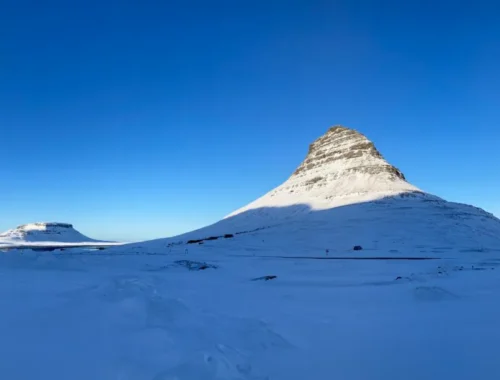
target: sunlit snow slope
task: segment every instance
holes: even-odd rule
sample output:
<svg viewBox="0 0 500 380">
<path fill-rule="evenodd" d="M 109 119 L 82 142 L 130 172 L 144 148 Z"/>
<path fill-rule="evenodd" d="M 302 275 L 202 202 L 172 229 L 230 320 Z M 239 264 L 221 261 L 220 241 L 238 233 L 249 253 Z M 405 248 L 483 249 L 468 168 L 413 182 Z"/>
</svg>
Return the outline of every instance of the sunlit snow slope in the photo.
<svg viewBox="0 0 500 380">
<path fill-rule="evenodd" d="M 258 199 L 232 213 L 218 223 L 177 237 L 130 246 L 131 251 L 139 249 L 157 252 L 175 244 L 181 245 L 190 241 L 220 236 L 217 240 L 203 241 L 195 249 L 203 249 L 217 244 L 219 248 L 226 246 L 234 253 L 234 248 L 248 247 L 249 251 L 256 250 L 270 254 L 283 254 L 295 256 L 306 255 L 312 256 L 324 254 L 327 250 L 332 253 L 346 253 L 355 245 L 363 245 L 363 254 L 378 250 L 377 254 L 386 253 L 409 255 L 443 256 L 451 250 L 469 252 L 500 247 L 500 221 L 491 214 L 472 206 L 450 202 L 424 192 L 408 182 L 402 172 L 387 162 L 371 141 L 357 131 L 339 126 L 328 129 L 327 133 L 311 144 L 307 156 L 287 181 Z M 234 234 L 233 238 L 223 238 L 224 234 Z"/>
</svg>

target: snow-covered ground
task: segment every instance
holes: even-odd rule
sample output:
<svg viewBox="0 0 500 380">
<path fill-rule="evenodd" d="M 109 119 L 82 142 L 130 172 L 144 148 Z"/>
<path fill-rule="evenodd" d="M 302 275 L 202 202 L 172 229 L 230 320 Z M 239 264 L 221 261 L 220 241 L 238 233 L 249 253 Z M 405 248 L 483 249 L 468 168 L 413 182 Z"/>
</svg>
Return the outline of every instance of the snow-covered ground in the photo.
<svg viewBox="0 0 500 380">
<path fill-rule="evenodd" d="M 130 380 L 301 379 L 499 379 L 500 371 L 497 361 L 500 354 L 500 308 L 497 301 L 500 284 L 500 262 L 497 251 L 458 255 L 456 259 L 411 261 L 403 260 L 337 260 L 266 258 L 255 256 L 234 256 L 223 250 L 214 255 L 192 250 L 187 253 L 181 247 L 163 255 L 108 254 L 104 252 L 44 253 L 3 253 L 0 258 L 0 379 L 113 379 Z M 191 270 L 175 261 L 186 259 L 216 265 L 203 270 Z M 251 280 L 266 275 L 276 275 L 274 280 Z"/>
<path fill-rule="evenodd" d="M 360 203 L 324 210 L 311 210 L 308 205 L 297 205 L 286 207 L 269 207 L 250 210 L 223 220 L 210 226 L 175 237 L 123 246 L 120 251 L 130 252 L 165 253 L 171 251 L 173 247 L 204 252 L 208 255 L 223 251 L 238 255 L 253 254 L 275 256 L 325 256 L 327 249 L 330 256 L 400 256 L 418 256 L 440 258 L 467 257 L 477 252 L 500 249 L 500 221 L 492 215 L 475 207 L 418 196 L 412 197 L 401 196 Z M 216 237 L 214 241 L 203 240 L 201 244 L 185 244 L 190 241 Z M 351 251 L 356 244 L 362 246 L 362 251 Z M 230 233 L 233 238 L 224 238 Z"/>
</svg>

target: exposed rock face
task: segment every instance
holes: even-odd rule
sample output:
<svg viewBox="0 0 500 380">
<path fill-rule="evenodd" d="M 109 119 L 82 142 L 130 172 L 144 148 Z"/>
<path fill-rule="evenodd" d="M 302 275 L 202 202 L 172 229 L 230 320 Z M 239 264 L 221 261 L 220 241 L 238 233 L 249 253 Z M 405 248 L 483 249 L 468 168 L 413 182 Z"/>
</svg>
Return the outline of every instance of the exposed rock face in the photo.
<svg viewBox="0 0 500 380">
<path fill-rule="evenodd" d="M 28 232 L 34 230 L 49 230 L 52 228 L 65 228 L 69 229 L 73 228 L 73 225 L 68 223 L 48 222 L 36 222 L 38 223 L 34 223 L 22 225 L 17 227 L 16 229 L 21 231 L 25 231 Z"/>
<path fill-rule="evenodd" d="M 351 173 L 360 173 L 374 175 L 386 175 L 390 178 L 406 180 L 403 174 L 393 166 L 387 163 L 371 141 L 370 141 L 362 134 L 352 129 L 340 126 L 336 126 L 329 129 L 327 133 L 311 144 L 306 158 L 293 174 L 293 176 L 300 176 L 312 171 L 320 171 L 329 167 L 340 166 Z"/>
<path fill-rule="evenodd" d="M 362 134 L 352 129 L 340 126 L 336 126 L 329 129 L 326 134 L 322 136 L 310 145 L 308 153 L 305 159 L 295 171 L 287 182 L 292 183 L 292 188 L 305 187 L 309 189 L 313 186 L 318 187 L 331 186 L 332 192 L 328 195 L 333 197 L 353 194 L 390 190 L 391 187 L 410 186 L 406 181 L 405 177 L 401 171 L 387 162 L 376 148 L 374 144 Z M 348 182 L 341 186 L 335 186 L 335 183 L 339 184 L 342 182 Z M 413 187 L 407 190 L 419 191 Z"/>
</svg>

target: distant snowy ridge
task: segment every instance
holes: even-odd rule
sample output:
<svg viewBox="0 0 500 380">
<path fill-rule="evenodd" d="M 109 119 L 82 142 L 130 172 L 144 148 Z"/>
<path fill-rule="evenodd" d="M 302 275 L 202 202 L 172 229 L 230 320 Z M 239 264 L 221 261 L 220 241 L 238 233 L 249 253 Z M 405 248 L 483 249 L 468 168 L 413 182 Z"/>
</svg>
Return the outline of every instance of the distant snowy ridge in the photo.
<svg viewBox="0 0 500 380">
<path fill-rule="evenodd" d="M 80 244 L 84 245 L 102 243 L 108 243 L 87 237 L 74 229 L 72 224 L 67 223 L 49 222 L 39 222 L 22 225 L 0 234 L 0 245 L 47 245 L 70 244 Z"/>
</svg>

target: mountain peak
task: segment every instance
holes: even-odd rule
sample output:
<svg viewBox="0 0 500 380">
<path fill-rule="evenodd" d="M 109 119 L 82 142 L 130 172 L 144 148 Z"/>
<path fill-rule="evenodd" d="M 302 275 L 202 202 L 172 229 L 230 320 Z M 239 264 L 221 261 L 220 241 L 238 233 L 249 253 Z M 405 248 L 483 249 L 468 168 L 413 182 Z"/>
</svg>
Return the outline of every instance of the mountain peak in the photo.
<svg viewBox="0 0 500 380">
<path fill-rule="evenodd" d="M 251 209 L 266 207 L 281 207 L 300 204 L 307 205 L 312 209 L 324 209 L 349 204 L 374 200 L 390 196 L 396 196 L 409 193 L 414 196 L 425 196 L 432 197 L 406 181 L 404 174 L 398 169 L 387 162 L 371 141 L 364 135 L 356 130 L 339 125 L 335 125 L 310 145 L 305 159 L 285 182 L 255 201 L 229 215 L 232 216 Z"/>
<path fill-rule="evenodd" d="M 326 133 L 311 144 L 306 158 L 291 176 L 302 176 L 309 172 L 319 171 L 330 168 L 335 171 L 342 169 L 348 170 L 354 172 L 376 175 L 385 175 L 395 180 L 399 179 L 405 181 L 405 177 L 402 172 L 393 166 L 386 162 L 382 155 L 371 141 L 366 136 L 355 130 L 339 125 L 330 128 Z"/>
</svg>

